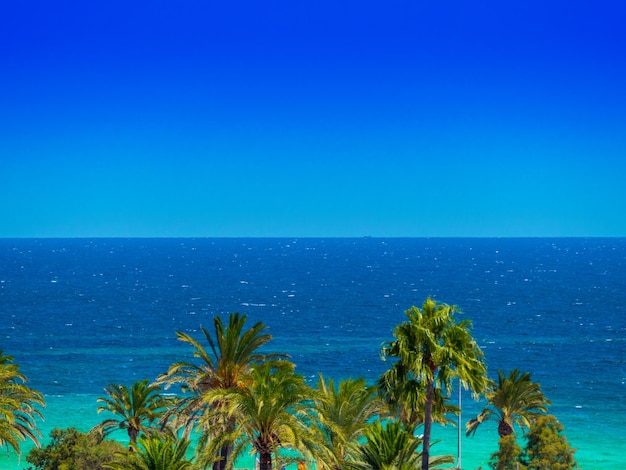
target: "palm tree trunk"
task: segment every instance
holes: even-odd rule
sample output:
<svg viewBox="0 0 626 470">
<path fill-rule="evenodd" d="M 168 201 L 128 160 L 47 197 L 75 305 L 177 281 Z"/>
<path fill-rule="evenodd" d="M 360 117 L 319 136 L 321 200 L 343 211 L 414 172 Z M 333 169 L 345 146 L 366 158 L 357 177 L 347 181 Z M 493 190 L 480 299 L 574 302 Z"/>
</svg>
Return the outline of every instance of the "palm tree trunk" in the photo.
<svg viewBox="0 0 626 470">
<path fill-rule="evenodd" d="M 213 470 L 225 470 L 228 463 L 228 460 L 231 453 L 232 448 L 232 444 L 225 444 L 220 450 L 219 455 L 220 459 L 213 463 Z"/>
<path fill-rule="evenodd" d="M 130 442 L 129 443 L 129 449 L 130 453 L 135 451 L 133 443 L 134 444 L 136 444 L 139 433 L 139 429 L 136 428 L 132 426 L 129 426 L 127 430 Z"/>
<path fill-rule="evenodd" d="M 263 451 L 259 453 L 260 461 L 260 466 L 259 470 L 272 470 L 272 456 L 271 452 Z"/>
<path fill-rule="evenodd" d="M 213 465 L 213 470 L 225 470 L 228 464 L 229 458 L 231 454 L 233 446 L 231 443 L 225 443 L 221 448 L 219 454 L 219 459 Z M 226 432 L 231 433 L 235 428 L 235 424 L 234 420 L 228 420 L 227 425 Z"/>
<path fill-rule="evenodd" d="M 432 422 L 432 410 L 434 394 L 434 385 L 432 381 L 428 381 L 426 391 L 426 397 L 424 413 L 424 433 L 423 438 L 422 461 L 422 470 L 428 470 L 429 465 L 430 442 Z"/>
<path fill-rule="evenodd" d="M 506 437 L 507 436 L 513 434 L 513 429 L 508 423 L 503 420 L 500 420 L 498 424 L 498 433 L 500 438 Z"/>
</svg>

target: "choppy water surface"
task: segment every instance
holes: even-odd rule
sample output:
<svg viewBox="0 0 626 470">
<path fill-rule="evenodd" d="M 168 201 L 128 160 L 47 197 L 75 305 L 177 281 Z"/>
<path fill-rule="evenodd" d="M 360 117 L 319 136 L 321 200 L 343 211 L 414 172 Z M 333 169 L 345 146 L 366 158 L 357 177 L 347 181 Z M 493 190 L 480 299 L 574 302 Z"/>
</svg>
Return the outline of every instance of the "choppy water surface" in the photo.
<svg viewBox="0 0 626 470">
<path fill-rule="evenodd" d="M 95 398 L 108 383 L 130 383 L 143 378 L 153 379 L 173 362 L 186 356 L 190 350 L 175 339 L 175 331 L 198 332 L 199 325 L 211 326 L 214 315 L 237 311 L 248 314 L 250 323 L 261 319 L 275 336 L 270 349 L 289 353 L 301 372 L 314 381 L 318 371 L 329 377 L 364 376 L 372 381 L 387 367 L 379 358 L 380 343 L 391 338 L 392 327 L 404 320 L 404 310 L 413 305 L 420 306 L 427 296 L 459 306 L 474 324 L 474 335 L 485 352 L 491 376 L 500 368 L 529 370 L 553 403 L 551 410 L 562 421 L 584 469 L 603 468 L 617 464 L 626 452 L 624 417 L 626 413 L 626 239 L 365 239 L 88 239 L 0 240 L 0 348 L 15 358 L 33 387 L 46 394 L 49 403 L 44 430 L 97 421 Z M 473 447 L 493 449 L 493 434 L 486 430 L 463 444 L 471 457 Z M 464 411 L 468 417 L 482 406 L 468 401 Z M 470 469 L 488 460 L 486 456 L 465 461 Z"/>
</svg>

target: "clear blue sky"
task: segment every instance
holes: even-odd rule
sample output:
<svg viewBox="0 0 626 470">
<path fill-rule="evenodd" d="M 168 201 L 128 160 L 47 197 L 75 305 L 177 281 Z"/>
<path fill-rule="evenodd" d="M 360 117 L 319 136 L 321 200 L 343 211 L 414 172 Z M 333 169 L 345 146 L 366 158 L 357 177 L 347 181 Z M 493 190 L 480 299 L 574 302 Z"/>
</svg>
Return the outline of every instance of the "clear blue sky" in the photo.
<svg viewBox="0 0 626 470">
<path fill-rule="evenodd" d="M 25 1 L 5 2 L 0 11 L 0 237 L 273 236 L 626 236 L 626 3 L 619 1 L 298 1 Z"/>
</svg>

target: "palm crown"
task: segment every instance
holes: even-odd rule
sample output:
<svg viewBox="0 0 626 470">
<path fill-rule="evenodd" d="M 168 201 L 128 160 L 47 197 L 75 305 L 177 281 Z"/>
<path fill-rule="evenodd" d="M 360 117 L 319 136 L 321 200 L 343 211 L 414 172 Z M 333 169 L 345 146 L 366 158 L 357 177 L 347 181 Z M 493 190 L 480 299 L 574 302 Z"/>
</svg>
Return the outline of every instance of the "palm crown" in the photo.
<svg viewBox="0 0 626 470">
<path fill-rule="evenodd" d="M 159 385 L 149 385 L 147 380 L 135 382 L 130 389 L 124 385 L 111 384 L 104 389 L 108 397 L 101 397 L 96 400 L 104 404 L 98 408 L 98 413 L 105 411 L 111 412 L 118 417 L 105 420 L 92 430 L 106 435 L 117 428 L 123 428 L 127 430 L 131 444 L 136 442 L 140 432 L 145 431 L 154 423 L 158 421 L 165 412 L 169 401 L 162 395 Z"/>
<path fill-rule="evenodd" d="M 414 470 L 422 465 L 423 453 L 418 450 L 422 443 L 422 439 L 414 436 L 412 431 L 408 429 L 400 422 L 390 422 L 383 425 L 379 420 L 368 425 L 365 433 L 366 441 L 357 446 L 354 460 L 348 464 L 347 468 L 351 468 L 355 470 Z M 431 458 L 428 464 L 428 468 L 454 462 L 450 455 Z"/>
<path fill-rule="evenodd" d="M 514 426 L 518 425 L 521 429 L 528 429 L 536 418 L 547 411 L 547 407 L 550 403 L 541 390 L 539 384 L 532 382 L 529 372 L 522 373 L 517 369 L 513 369 L 507 378 L 504 371 L 498 370 L 498 383 L 493 389 L 485 394 L 489 404 L 481 413 L 466 424 L 466 435 L 474 434 L 481 423 L 496 415 L 498 420 L 498 432 L 500 437 L 504 437 L 514 433 Z"/>
<path fill-rule="evenodd" d="M 216 390 L 212 397 L 225 405 L 215 411 L 217 415 L 226 416 L 238 424 L 228 433 L 220 433 L 211 444 L 216 447 L 226 442 L 235 443 L 234 456 L 240 455 L 249 444 L 259 454 L 260 470 L 271 470 L 273 458 L 281 448 L 288 448 L 306 453 L 314 441 L 313 435 L 309 427 L 311 420 L 311 401 L 312 391 L 301 375 L 295 373 L 293 364 L 286 361 L 278 361 L 273 363 L 267 362 L 251 368 L 251 381 L 248 387 L 242 389 Z M 209 417 L 209 422 L 215 421 L 213 417 Z"/>
<path fill-rule="evenodd" d="M 188 470 L 193 468 L 191 461 L 187 459 L 186 452 L 190 442 L 184 439 L 179 439 L 169 436 L 163 439 L 155 436 L 143 436 L 138 440 L 138 444 L 133 445 L 134 452 L 130 453 L 118 453 L 114 461 L 104 465 L 104 467 L 114 470 Z"/>
</svg>

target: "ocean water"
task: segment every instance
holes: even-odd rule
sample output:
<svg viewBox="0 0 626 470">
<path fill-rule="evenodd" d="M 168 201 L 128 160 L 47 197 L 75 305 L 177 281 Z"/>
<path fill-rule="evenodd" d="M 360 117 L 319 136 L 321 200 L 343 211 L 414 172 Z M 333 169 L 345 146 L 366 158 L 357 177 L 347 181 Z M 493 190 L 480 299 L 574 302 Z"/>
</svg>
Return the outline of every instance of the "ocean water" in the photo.
<svg viewBox="0 0 626 470">
<path fill-rule="evenodd" d="M 490 375 L 495 378 L 498 368 L 529 371 L 553 403 L 550 411 L 558 417 L 583 469 L 626 469 L 626 239 L 539 238 L 527 239 L 243 239 L 0 239 L 0 349 L 13 356 L 32 387 L 46 394 L 45 422 L 39 426 L 45 437 L 52 428 L 74 426 L 85 431 L 100 421 L 96 400 L 108 383 L 130 384 L 142 378 L 153 379 L 175 361 L 190 358 L 190 348 L 176 340 L 176 330 L 199 335 L 199 325 L 211 327 L 213 317 L 236 311 L 247 314 L 249 323 L 264 321 L 274 338 L 269 349 L 290 354 L 299 371 L 314 383 L 318 373 L 337 378 L 362 376 L 373 381 L 387 368 L 379 356 L 381 342 L 392 339 L 392 328 L 405 319 L 404 311 L 414 305 L 420 306 L 427 297 L 458 306 L 474 324 L 473 334 L 484 351 Z M 463 469 L 487 468 L 490 453 L 497 449 L 496 423 L 485 423 L 473 438 L 462 438 Z M 457 428 L 448 426 L 434 430 L 434 453 L 457 453 Z M 463 393 L 463 422 L 476 414 L 484 404 Z M 26 468 L 24 459 L 19 465 L 14 453 L 1 452 L 0 469 Z M 23 444 L 24 455 L 32 446 Z"/>
</svg>

